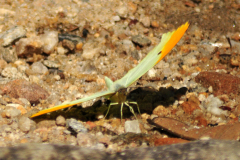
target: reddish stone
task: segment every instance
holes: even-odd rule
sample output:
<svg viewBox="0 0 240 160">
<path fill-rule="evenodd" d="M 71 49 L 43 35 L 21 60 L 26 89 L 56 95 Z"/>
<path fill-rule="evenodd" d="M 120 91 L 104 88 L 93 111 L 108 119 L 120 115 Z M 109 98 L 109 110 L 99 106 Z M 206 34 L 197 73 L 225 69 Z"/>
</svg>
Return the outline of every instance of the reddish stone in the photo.
<svg viewBox="0 0 240 160">
<path fill-rule="evenodd" d="M 194 3 L 190 2 L 185 2 L 185 5 L 188 7 L 192 7 L 193 9 L 196 5 Z"/>
<path fill-rule="evenodd" d="M 156 140 L 155 139 L 154 145 L 156 146 L 163 145 L 167 145 L 179 143 L 186 143 L 190 141 L 178 138 L 161 138 Z"/>
<path fill-rule="evenodd" d="M 188 101 L 190 101 L 198 105 L 200 104 L 200 102 L 198 98 L 198 97 L 192 95 L 192 97 L 191 95 L 188 99 Z"/>
<path fill-rule="evenodd" d="M 185 113 L 190 114 L 192 114 L 194 110 L 199 109 L 200 109 L 199 105 L 196 103 L 192 101 L 186 101 L 188 102 L 183 102 L 181 105 Z"/>
<path fill-rule="evenodd" d="M 10 82 L 9 82 L 3 86 L 0 86 L 1 91 L 2 89 L 2 94 L 6 94 L 13 98 L 25 98 L 32 104 L 36 104 L 40 102 L 40 99 L 45 99 L 49 96 L 48 92 L 44 89 L 42 88 L 38 85 L 34 83 L 31 83 L 23 79 L 16 79 L 18 80 L 14 80 Z"/>
<path fill-rule="evenodd" d="M 202 72 L 196 76 L 195 81 L 202 84 L 203 86 L 207 88 L 211 86 L 213 87 L 213 92 L 215 96 L 225 94 L 229 95 L 231 93 L 235 94 L 239 94 L 240 92 L 240 78 L 238 78 L 238 77 L 223 73 L 211 72 Z"/>
<path fill-rule="evenodd" d="M 194 128 L 193 127 L 179 121 L 175 120 L 171 118 L 157 118 L 153 120 L 156 126 L 161 128 L 173 134 L 182 138 L 190 140 L 194 140 L 199 139 L 203 137 L 208 137 L 213 139 L 230 140 L 237 140 L 239 139 L 240 131 L 240 124 L 239 122 L 232 124 L 222 125 L 214 127 L 210 127 Z"/>
<path fill-rule="evenodd" d="M 207 121 L 204 117 L 200 116 L 199 116 L 196 118 L 194 119 L 198 121 L 198 125 L 197 123 L 198 126 L 202 126 L 206 127 L 208 123 L 207 122 Z"/>
<path fill-rule="evenodd" d="M 89 130 L 90 130 L 95 127 L 96 127 L 96 124 L 90 121 L 87 121 L 86 123 L 89 127 L 88 126 Z"/>
</svg>

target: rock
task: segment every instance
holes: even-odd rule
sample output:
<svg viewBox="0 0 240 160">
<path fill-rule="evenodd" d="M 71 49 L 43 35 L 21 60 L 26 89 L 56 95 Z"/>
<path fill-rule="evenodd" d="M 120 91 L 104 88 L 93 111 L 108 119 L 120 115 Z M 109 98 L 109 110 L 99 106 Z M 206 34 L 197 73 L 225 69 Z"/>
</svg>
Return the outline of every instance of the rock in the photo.
<svg viewBox="0 0 240 160">
<path fill-rule="evenodd" d="M 19 98 L 19 99 L 23 104 L 25 108 L 32 106 L 31 105 L 31 103 L 25 98 Z"/>
<path fill-rule="evenodd" d="M 225 111 L 219 108 L 220 107 L 223 105 L 223 101 L 222 101 L 217 97 L 213 97 L 215 96 L 211 95 L 209 96 L 208 96 L 206 100 L 202 102 L 203 107 L 209 112 L 215 115 L 219 115 L 218 116 L 222 115 L 222 114 L 227 116 L 228 114 L 226 110 Z"/>
<path fill-rule="evenodd" d="M 190 115 L 197 109 L 201 110 L 200 109 L 200 108 L 198 104 L 192 101 L 185 101 L 187 102 L 183 102 L 181 105 L 185 113 L 186 113 Z"/>
<path fill-rule="evenodd" d="M 10 62 L 15 62 L 18 58 L 15 52 L 10 52 L 9 48 L 0 47 L 0 54 L 3 59 L 7 62 L 9 63 Z"/>
<path fill-rule="evenodd" d="M 4 8 L 0 8 L 0 15 L 3 16 L 7 15 L 14 16 L 16 12 L 14 11 L 9 10 Z"/>
<path fill-rule="evenodd" d="M 151 44 L 151 41 L 147 38 L 143 36 L 139 35 L 134 36 L 132 37 L 132 41 L 136 44 L 142 46 L 147 46 Z"/>
<path fill-rule="evenodd" d="M 159 23 L 157 21 L 153 21 L 152 20 L 151 25 L 153 28 L 158 28 L 159 27 Z"/>
<path fill-rule="evenodd" d="M 6 117 L 11 118 L 19 116 L 21 113 L 22 112 L 14 107 L 8 107 L 4 112 L 6 116 Z"/>
<path fill-rule="evenodd" d="M 153 114 L 156 115 L 163 117 L 164 117 L 170 114 L 171 113 L 169 109 L 166 108 L 162 105 L 157 106 L 153 111 Z"/>
<path fill-rule="evenodd" d="M 125 128 L 125 132 L 140 133 L 141 133 L 141 131 L 139 125 L 138 120 L 135 120 L 131 121 L 126 121 L 124 126 Z"/>
<path fill-rule="evenodd" d="M 58 42 L 58 32 L 56 31 L 48 31 L 46 32 L 42 35 L 40 36 L 41 40 L 42 41 L 44 45 L 43 46 L 43 52 L 47 54 L 51 54 L 53 52 L 55 47 L 57 46 Z"/>
<path fill-rule="evenodd" d="M 229 95 L 230 93 L 237 94 L 240 92 L 240 87 L 239 89 L 240 82 L 240 78 L 238 78 L 238 77 L 223 73 L 211 72 L 201 72 L 195 77 L 195 81 L 202 84 L 203 86 L 207 88 L 211 86 L 213 87 L 213 94 L 216 96 L 220 95 L 225 94 Z"/>
<path fill-rule="evenodd" d="M 3 41 L 2 46 L 4 46 L 4 47 L 9 45 L 16 40 L 20 38 L 25 36 L 26 34 L 26 30 L 21 26 L 17 26 L 15 27 L 10 29 L 4 32 L 2 37 Z"/>
<path fill-rule="evenodd" d="M 121 18 L 117 15 L 118 16 L 114 16 L 113 15 L 112 20 L 116 22 L 121 20 Z"/>
<path fill-rule="evenodd" d="M 150 17 L 148 16 L 142 15 L 141 14 L 139 22 L 140 21 L 143 25 L 145 27 L 150 27 L 150 23 L 151 25 L 150 21 Z"/>
<path fill-rule="evenodd" d="M 44 60 L 43 63 L 44 65 L 50 68 L 58 68 L 62 65 L 61 64 L 55 61 L 48 60 Z"/>
<path fill-rule="evenodd" d="M 19 117 L 18 125 L 21 131 L 25 132 L 26 133 L 30 131 L 31 125 L 31 120 L 29 118 L 25 117 L 21 117 L 20 119 Z"/>
<path fill-rule="evenodd" d="M 206 160 L 219 159 L 226 159 L 237 160 L 240 158 L 239 153 L 240 147 L 239 142 L 235 141 L 207 140 L 201 140 L 188 143 L 184 143 L 171 145 L 167 145 L 155 147 L 151 147 L 143 148 L 143 147 L 132 149 L 127 149 L 121 152 L 112 153 L 112 154 L 100 150 L 81 147 L 71 145 L 49 144 L 31 143 L 21 144 L 17 146 L 7 147 L 0 147 L 0 159 L 25 159 L 32 160 L 36 159 L 47 160 L 64 159 L 68 159 L 83 160 L 87 159 L 110 160 L 139 159 L 137 160 L 162 159 L 176 159 L 180 160 L 189 159 L 202 159 Z M 27 157 L 29 158 L 22 158 Z"/>
<path fill-rule="evenodd" d="M 121 41 L 116 42 L 117 47 L 117 51 L 116 52 L 120 54 L 123 53 L 129 55 L 135 50 L 135 47 L 133 43 L 132 42 L 132 41 L 125 39 L 123 40 L 119 40 Z"/>
<path fill-rule="evenodd" d="M 91 42 L 89 43 L 85 43 L 83 47 L 83 51 L 82 55 L 83 59 L 88 60 L 88 59 L 92 59 L 93 57 L 99 53 L 99 48 L 94 47 L 94 46 Z"/>
<path fill-rule="evenodd" d="M 153 121 L 155 125 L 156 126 L 178 137 L 185 138 L 183 139 L 193 140 L 200 139 L 206 137 L 213 139 L 230 140 L 237 140 L 240 133 L 240 123 L 238 122 L 231 124 L 221 125 L 213 127 L 197 127 L 197 128 L 174 119 L 170 118 L 155 118 Z"/>
<path fill-rule="evenodd" d="M 5 60 L 1 59 L 0 60 L 0 73 L 1 73 L 3 69 L 7 66 L 7 62 Z"/>
<path fill-rule="evenodd" d="M 76 120 L 77 119 L 70 118 L 72 119 L 67 119 L 66 123 L 66 127 L 68 128 L 75 133 L 83 132 L 87 132 L 88 131 L 85 127 L 81 122 Z"/>
<path fill-rule="evenodd" d="M 238 55 L 233 55 L 232 57 L 231 55 L 230 64 L 233 66 L 239 67 L 240 65 L 240 56 Z"/>
<path fill-rule="evenodd" d="M 128 12 L 129 11 L 127 7 L 128 6 L 123 5 L 121 6 L 120 6 L 116 9 L 116 13 L 121 17 L 123 18 L 127 18 Z"/>
<path fill-rule="evenodd" d="M 73 51 L 75 49 L 75 45 L 72 41 L 65 39 L 62 41 L 62 46 L 65 48 L 70 49 L 68 50 Z"/>
<path fill-rule="evenodd" d="M 31 57 L 35 54 L 40 54 L 42 53 L 42 49 L 43 43 L 39 37 L 37 35 L 36 37 L 24 38 L 20 39 L 16 44 L 16 49 L 15 49 L 18 56 L 21 57 Z"/>
<path fill-rule="evenodd" d="M 231 37 L 231 39 L 236 40 L 234 41 L 239 41 L 240 39 L 240 33 L 238 32 L 234 33 Z"/>
<path fill-rule="evenodd" d="M 66 119 L 62 116 L 61 115 L 57 117 L 56 120 L 56 125 L 61 126 L 65 126 L 66 124 Z"/>
<path fill-rule="evenodd" d="M 59 55 L 63 55 L 69 51 L 61 46 L 58 47 L 57 48 L 57 52 Z"/>
<path fill-rule="evenodd" d="M 9 82 L 3 86 L 0 86 L 1 91 L 2 89 L 2 94 L 6 94 L 10 96 L 10 97 L 17 98 L 26 98 L 31 104 L 35 104 L 39 103 L 40 99 L 46 99 L 49 95 L 47 91 L 42 88 L 38 85 L 34 83 L 31 84 L 31 83 L 25 80 L 21 79 L 16 79 L 18 80 L 14 80 L 10 82 Z"/>
<path fill-rule="evenodd" d="M 5 77 L 12 79 L 28 79 L 26 75 L 23 73 L 18 71 L 18 69 L 14 67 L 8 66 L 4 68 L 1 73 L 2 76 Z"/>
<path fill-rule="evenodd" d="M 84 43 L 80 42 L 76 44 L 76 48 L 77 50 L 81 50 L 83 46 L 83 44 Z"/>
<path fill-rule="evenodd" d="M 78 133 L 77 136 L 77 143 L 79 146 L 86 147 L 93 147 L 96 143 L 97 145 L 97 141 L 96 137 L 92 136 L 91 134 L 85 133 Z"/>
<path fill-rule="evenodd" d="M 31 65 L 31 70 L 32 70 L 34 74 L 46 74 L 48 72 L 48 68 L 45 66 L 40 62 L 36 62 Z"/>
<path fill-rule="evenodd" d="M 148 77 L 152 78 L 156 77 L 157 71 L 156 69 L 152 68 L 147 72 Z"/>
<path fill-rule="evenodd" d="M 177 138 L 160 138 L 156 140 L 155 139 L 154 146 L 167 145 L 175 144 L 180 143 L 184 143 L 191 142 L 183 139 Z"/>
<path fill-rule="evenodd" d="M 140 56 L 137 50 L 133 50 L 131 53 L 131 55 L 134 59 L 139 60 L 140 60 Z"/>
</svg>

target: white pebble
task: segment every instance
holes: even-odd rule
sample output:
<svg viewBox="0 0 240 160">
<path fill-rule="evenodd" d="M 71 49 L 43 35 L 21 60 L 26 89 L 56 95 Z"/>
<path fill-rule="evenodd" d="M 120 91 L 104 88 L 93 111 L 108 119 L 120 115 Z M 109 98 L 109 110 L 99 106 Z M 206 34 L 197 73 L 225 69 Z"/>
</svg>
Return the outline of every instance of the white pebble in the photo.
<svg viewBox="0 0 240 160">
<path fill-rule="evenodd" d="M 150 78 L 156 77 L 157 70 L 156 72 L 156 70 L 152 68 L 152 69 L 149 70 L 148 73 L 147 73 Z"/>
<path fill-rule="evenodd" d="M 99 53 L 99 48 L 94 47 L 91 43 L 86 43 L 85 45 L 84 43 L 83 50 L 83 54 L 82 55 L 83 59 L 87 60 L 88 58 L 90 60 L 91 59 L 97 54 Z"/>
<path fill-rule="evenodd" d="M 223 105 L 223 103 L 219 98 L 215 97 L 212 95 L 211 95 L 202 103 L 203 105 L 203 106 L 206 110 L 214 115 L 220 116 L 221 115 L 227 115 L 227 111 L 225 111 L 219 108 L 219 107 Z"/>
<path fill-rule="evenodd" d="M 116 22 L 121 20 L 122 19 L 118 16 L 114 16 L 113 15 L 112 20 Z"/>
<path fill-rule="evenodd" d="M 141 131 L 139 125 L 138 120 L 135 120 L 131 121 L 126 121 L 124 126 L 125 130 L 125 132 L 140 133 L 141 133 Z"/>
<path fill-rule="evenodd" d="M 55 47 L 58 43 L 58 32 L 56 31 L 47 31 L 49 32 L 45 32 L 41 37 L 42 42 L 44 43 L 43 48 L 43 52 L 49 54 L 51 54 L 54 50 Z"/>
<path fill-rule="evenodd" d="M 46 74 L 48 72 L 48 68 L 45 66 L 40 62 L 36 62 L 32 64 L 31 68 L 34 73 L 39 74 Z"/>
</svg>

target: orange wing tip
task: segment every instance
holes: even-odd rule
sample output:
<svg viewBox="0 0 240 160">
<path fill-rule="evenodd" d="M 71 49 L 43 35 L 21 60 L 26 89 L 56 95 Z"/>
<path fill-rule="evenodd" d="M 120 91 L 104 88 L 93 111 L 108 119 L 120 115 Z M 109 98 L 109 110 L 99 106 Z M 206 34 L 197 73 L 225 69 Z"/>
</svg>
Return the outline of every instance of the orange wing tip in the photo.
<svg viewBox="0 0 240 160">
<path fill-rule="evenodd" d="M 171 38 L 169 40 L 165 45 L 163 49 L 162 48 L 161 56 L 157 62 L 157 63 L 169 53 L 172 49 L 178 42 L 182 37 L 188 28 L 189 26 L 189 22 L 187 22 L 181 26 L 176 30 L 172 32 Z"/>
<path fill-rule="evenodd" d="M 65 104 L 67 105 L 62 105 L 58 107 L 54 107 L 44 110 L 40 111 L 37 113 L 32 115 L 30 118 L 33 118 L 41 115 L 55 111 L 66 108 L 71 106 L 73 105 Z"/>
</svg>

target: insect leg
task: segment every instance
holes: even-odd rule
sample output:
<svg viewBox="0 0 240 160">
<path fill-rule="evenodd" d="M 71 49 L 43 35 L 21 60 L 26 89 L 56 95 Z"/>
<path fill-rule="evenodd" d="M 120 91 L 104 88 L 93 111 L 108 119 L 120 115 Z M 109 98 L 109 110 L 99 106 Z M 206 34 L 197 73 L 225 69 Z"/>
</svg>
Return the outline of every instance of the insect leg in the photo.
<svg viewBox="0 0 240 160">
<path fill-rule="evenodd" d="M 117 105 L 119 103 L 110 103 L 108 107 L 107 113 L 106 114 L 104 118 L 105 119 L 108 114 L 110 109 L 112 105 Z"/>
<path fill-rule="evenodd" d="M 128 102 L 123 103 L 128 106 L 131 112 L 132 112 L 136 119 L 137 119 L 137 118 L 133 109 L 128 103 Z"/>
<path fill-rule="evenodd" d="M 121 103 L 121 122 L 122 120 L 122 115 L 123 115 L 122 111 L 124 103 Z"/>
<path fill-rule="evenodd" d="M 128 102 L 129 104 L 133 104 L 137 105 L 138 111 L 141 116 L 141 114 L 140 109 L 138 103 L 136 102 Z"/>
</svg>

